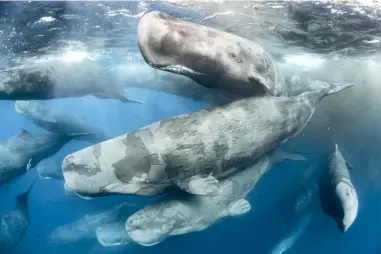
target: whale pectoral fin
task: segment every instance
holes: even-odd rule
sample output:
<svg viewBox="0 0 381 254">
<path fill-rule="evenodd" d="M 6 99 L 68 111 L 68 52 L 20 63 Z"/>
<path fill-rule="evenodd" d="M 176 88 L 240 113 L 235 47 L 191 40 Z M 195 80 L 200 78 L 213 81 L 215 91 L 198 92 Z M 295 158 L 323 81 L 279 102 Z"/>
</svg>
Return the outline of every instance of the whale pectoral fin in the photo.
<svg viewBox="0 0 381 254">
<path fill-rule="evenodd" d="M 27 164 L 26 169 L 27 173 L 32 167 L 32 163 L 31 165 L 32 159 L 33 158 L 29 159 L 28 163 Z"/>
<path fill-rule="evenodd" d="M 350 171 L 354 171 L 354 168 L 349 162 L 345 161 L 347 167 Z"/>
<path fill-rule="evenodd" d="M 235 216 L 247 213 L 248 212 L 251 210 L 251 206 L 249 202 L 247 200 L 243 199 L 239 199 L 231 204 L 227 209 L 228 209 L 226 214 L 230 216 Z"/>
<path fill-rule="evenodd" d="M 219 182 L 216 178 L 211 175 L 196 175 L 191 177 L 190 177 L 177 182 L 177 186 L 181 189 L 191 194 L 197 195 L 208 196 L 212 196 L 217 194 L 221 192 L 221 190 Z"/>
<path fill-rule="evenodd" d="M 139 104 L 143 104 L 145 103 L 137 100 L 130 99 L 122 95 L 118 98 L 121 102 L 126 103 L 134 103 Z"/>
</svg>

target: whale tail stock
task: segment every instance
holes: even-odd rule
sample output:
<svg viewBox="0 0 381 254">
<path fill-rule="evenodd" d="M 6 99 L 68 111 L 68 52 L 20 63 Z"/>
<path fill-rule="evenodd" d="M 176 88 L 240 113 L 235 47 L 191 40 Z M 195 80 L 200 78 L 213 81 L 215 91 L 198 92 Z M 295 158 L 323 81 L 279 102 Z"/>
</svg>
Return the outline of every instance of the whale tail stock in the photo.
<svg viewBox="0 0 381 254">
<path fill-rule="evenodd" d="M 308 99 L 311 103 L 311 105 L 317 105 L 317 102 L 318 104 L 320 100 L 329 95 L 331 95 L 340 92 L 349 88 L 353 86 L 355 84 L 351 83 L 346 83 L 348 84 L 333 84 L 327 87 L 326 87 L 313 91 L 306 92 L 300 95 L 300 96 L 305 97 L 309 98 Z"/>
</svg>

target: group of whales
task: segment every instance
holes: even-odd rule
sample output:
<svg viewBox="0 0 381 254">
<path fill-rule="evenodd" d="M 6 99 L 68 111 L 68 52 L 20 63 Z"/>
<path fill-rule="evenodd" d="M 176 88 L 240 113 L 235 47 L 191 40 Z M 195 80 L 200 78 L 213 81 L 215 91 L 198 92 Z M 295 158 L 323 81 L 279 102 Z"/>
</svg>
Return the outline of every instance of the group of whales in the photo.
<svg viewBox="0 0 381 254">
<path fill-rule="evenodd" d="M 135 242 L 142 245 L 151 246 L 161 242 L 171 236 L 204 230 L 222 218 L 247 213 L 252 205 L 244 198 L 266 173 L 284 160 L 306 160 L 303 156 L 284 152 L 279 146 L 300 133 L 308 123 L 320 101 L 325 97 L 349 88 L 352 84 L 328 85 L 293 96 L 287 95 L 287 88 L 279 76 L 275 61 L 262 47 L 246 39 L 214 29 L 177 19 L 161 12 L 155 11 L 145 14 L 140 20 L 137 29 L 138 47 L 145 61 L 153 68 L 186 76 L 203 86 L 235 94 L 241 97 L 230 103 L 199 111 L 164 119 L 124 135 L 110 139 L 82 119 L 56 112 L 36 101 L 43 99 L 77 97 L 91 94 L 100 98 L 115 98 L 125 102 L 136 102 L 125 98 L 119 90 L 112 85 L 103 90 L 99 84 L 100 76 L 79 85 L 79 79 L 66 82 L 65 68 L 46 71 L 38 69 L 18 71 L 17 75 L 0 87 L 2 98 L 17 100 L 15 110 L 58 137 L 47 145 L 42 145 L 36 141 L 30 145 L 33 135 L 25 131 L 7 141 L 2 147 L 0 175 L 4 182 L 12 180 L 59 150 L 63 143 L 75 138 L 88 140 L 96 144 L 66 156 L 62 163 L 62 170 L 66 189 L 84 198 L 100 197 L 115 194 L 130 194 L 144 196 L 150 196 L 166 193 L 166 197 L 148 205 L 130 216 L 124 215 L 112 220 L 104 219 L 92 224 L 90 218 L 84 219 L 88 225 L 93 225 L 88 237 L 96 237 L 103 246 L 117 245 Z M 337 145 L 320 180 L 319 189 L 322 210 L 335 220 L 342 233 L 351 226 L 357 215 L 358 203 L 356 191 L 352 184 L 348 167 Z M 168 187 L 179 188 L 181 195 L 171 196 Z"/>
<path fill-rule="evenodd" d="M 15 101 L 15 111 L 27 118 L 40 127 L 48 131 L 44 133 L 32 133 L 24 129 L 4 142 L 0 143 L 0 187 L 22 175 L 37 165 L 40 166 L 40 162 L 55 155 L 62 147 L 73 139 L 84 140 L 90 142 L 100 142 L 109 138 L 102 131 L 88 124 L 86 120 L 80 117 L 72 116 L 51 108 L 37 101 Z M 22 239 L 29 225 L 28 196 L 34 184 L 34 181 L 27 190 L 16 197 L 15 209 L 5 214 L 1 217 L 0 232 L 0 252 L 4 251 L 8 251 L 17 245 Z M 54 169 L 44 174 L 39 173 L 47 178 L 56 178 L 63 180 L 63 176 L 60 178 L 58 173 L 62 170 L 56 166 Z"/>
</svg>

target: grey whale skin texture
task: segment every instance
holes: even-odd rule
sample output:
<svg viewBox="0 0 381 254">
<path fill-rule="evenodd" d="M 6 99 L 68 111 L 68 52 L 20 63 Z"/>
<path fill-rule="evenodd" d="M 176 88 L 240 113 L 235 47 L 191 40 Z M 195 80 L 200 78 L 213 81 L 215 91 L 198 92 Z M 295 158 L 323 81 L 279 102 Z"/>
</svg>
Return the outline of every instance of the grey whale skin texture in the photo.
<svg viewBox="0 0 381 254">
<path fill-rule="evenodd" d="M 337 224 L 337 226 L 341 233 L 345 233 L 356 219 L 358 211 L 358 199 L 356 190 L 351 181 L 350 173 L 347 166 L 348 165 L 341 153 L 337 145 L 335 145 L 335 150 L 329 159 L 329 165 L 328 170 L 322 172 L 319 184 L 319 196 L 323 212 L 335 220 Z"/>
<path fill-rule="evenodd" d="M 93 239 L 96 239 L 96 232 L 99 227 L 120 221 L 121 220 L 126 220 L 131 213 L 131 204 L 127 202 L 122 202 L 121 204 L 117 205 L 110 209 L 99 213 L 93 214 L 87 214 L 82 217 L 74 222 L 59 226 L 53 230 L 48 237 L 48 241 L 53 244 L 58 245 L 72 244 Z"/>
<path fill-rule="evenodd" d="M 22 129 L 17 135 L 13 136 L 4 142 L 0 143 L 0 186 L 24 174 L 27 170 L 35 167 L 38 163 L 44 159 L 52 156 L 57 153 L 60 149 L 74 137 L 87 134 L 64 135 L 53 133 L 46 133 L 34 134 Z"/>
<path fill-rule="evenodd" d="M 31 190 L 34 184 L 34 182 L 29 186 L 28 190 L 21 194 L 16 197 L 16 205 L 15 209 L 6 214 L 2 216 L 0 224 L 0 253 L 7 253 L 17 245 L 23 238 L 29 226 L 29 220 L 28 197 Z"/>
<path fill-rule="evenodd" d="M 86 141 L 96 143 L 107 140 L 109 138 L 101 131 L 92 126 L 83 118 L 66 114 L 58 110 L 55 110 L 50 107 L 45 105 L 38 101 L 24 101 L 20 100 L 15 102 L 15 108 L 16 112 L 24 116 L 40 127 L 48 131 L 62 134 L 83 133 L 95 133 L 76 137 L 75 139 L 85 140 Z"/>
<path fill-rule="evenodd" d="M 103 69 L 95 63 L 89 60 L 85 60 L 81 62 L 66 62 L 58 60 L 45 60 L 18 66 L 12 69 L 0 71 L 0 100 L 44 100 L 62 98 L 70 98 L 81 97 L 89 95 L 104 99 L 116 99 L 122 102 L 141 103 L 124 97 L 124 89 L 119 87 L 111 75 L 107 75 Z"/>
<path fill-rule="evenodd" d="M 151 204 L 131 215 L 127 220 L 125 225 L 128 233 L 132 240 L 141 245 L 146 246 L 152 246 L 161 242 L 171 236 L 185 234 L 204 230 L 211 226 L 222 218 L 244 214 L 250 211 L 251 207 L 250 203 L 245 199 L 246 195 L 252 190 L 264 175 L 278 164 L 287 159 L 294 160 L 306 160 L 301 156 L 284 153 L 281 149 L 276 149 L 262 156 L 251 165 L 235 173 L 229 177 L 221 181 L 221 194 L 214 196 L 204 196 L 192 195 L 185 193 L 180 197 L 167 197 L 168 199 Z"/>
<path fill-rule="evenodd" d="M 221 106 L 173 117 L 159 121 L 137 130 L 86 148 L 66 156 L 62 164 L 65 181 L 69 189 L 84 196 L 109 193 L 144 195 L 148 196 L 162 193 L 168 186 L 175 186 L 192 194 L 205 195 L 213 195 L 218 193 L 219 185 L 218 180 L 228 176 L 237 171 L 239 167 L 246 164 L 298 134 L 307 124 L 314 112 L 320 100 L 327 95 L 335 93 L 352 86 L 351 84 L 337 85 L 306 93 L 293 97 L 274 97 L 270 96 L 246 98 Z"/>
<path fill-rule="evenodd" d="M 228 33 L 204 26 L 174 18 L 162 12 L 154 11 L 146 14 L 140 19 L 137 30 L 138 47 L 145 61 L 154 68 L 187 76 L 201 85 L 225 91 L 243 96 L 248 96 L 270 94 L 276 96 L 284 95 L 284 83 L 280 81 L 278 70 L 273 57 L 259 45 L 247 39 Z"/>
</svg>

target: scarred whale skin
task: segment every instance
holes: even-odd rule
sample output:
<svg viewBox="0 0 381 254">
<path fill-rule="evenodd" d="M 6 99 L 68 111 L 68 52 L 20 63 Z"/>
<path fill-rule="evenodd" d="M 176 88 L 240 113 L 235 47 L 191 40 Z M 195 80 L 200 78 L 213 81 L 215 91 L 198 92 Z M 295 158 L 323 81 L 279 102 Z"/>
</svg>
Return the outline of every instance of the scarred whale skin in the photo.
<svg viewBox="0 0 381 254">
<path fill-rule="evenodd" d="M 126 229 L 130 237 L 139 244 L 145 246 L 152 246 L 161 242 L 171 236 L 185 234 L 204 230 L 223 218 L 245 214 L 250 211 L 251 207 L 250 203 L 245 199 L 246 195 L 252 190 L 264 175 L 278 164 L 287 159 L 292 160 L 306 160 L 302 156 L 285 153 L 281 149 L 277 149 L 262 156 L 250 166 L 246 167 L 221 181 L 221 194 L 211 197 L 207 196 L 191 195 L 186 193 L 179 197 L 174 197 L 170 196 L 168 200 L 162 200 L 149 205 L 130 216 L 126 222 Z"/>
<path fill-rule="evenodd" d="M 324 97 L 352 86 L 348 84 L 324 88 L 316 91 L 307 92 L 295 97 L 255 97 L 242 99 L 223 106 L 186 114 L 162 120 L 137 130 L 86 148 L 66 156 L 62 163 L 62 167 L 66 184 L 73 191 L 82 195 L 92 195 L 102 193 L 114 193 L 144 195 L 155 195 L 163 192 L 167 187 L 174 185 L 187 192 L 199 195 L 213 195 L 219 192 L 219 179 L 226 177 L 237 171 L 240 166 L 244 165 L 296 135 L 306 126 L 320 100 Z"/>
<path fill-rule="evenodd" d="M 161 12 L 155 11 L 146 14 L 140 19 L 137 30 L 138 46 L 145 61 L 154 68 L 187 76 L 201 85 L 245 96 L 269 94 L 276 96 L 284 95 L 284 84 L 280 82 L 278 70 L 273 57 L 260 46 L 254 42 L 244 38 L 208 27 L 178 19 Z"/>
</svg>

